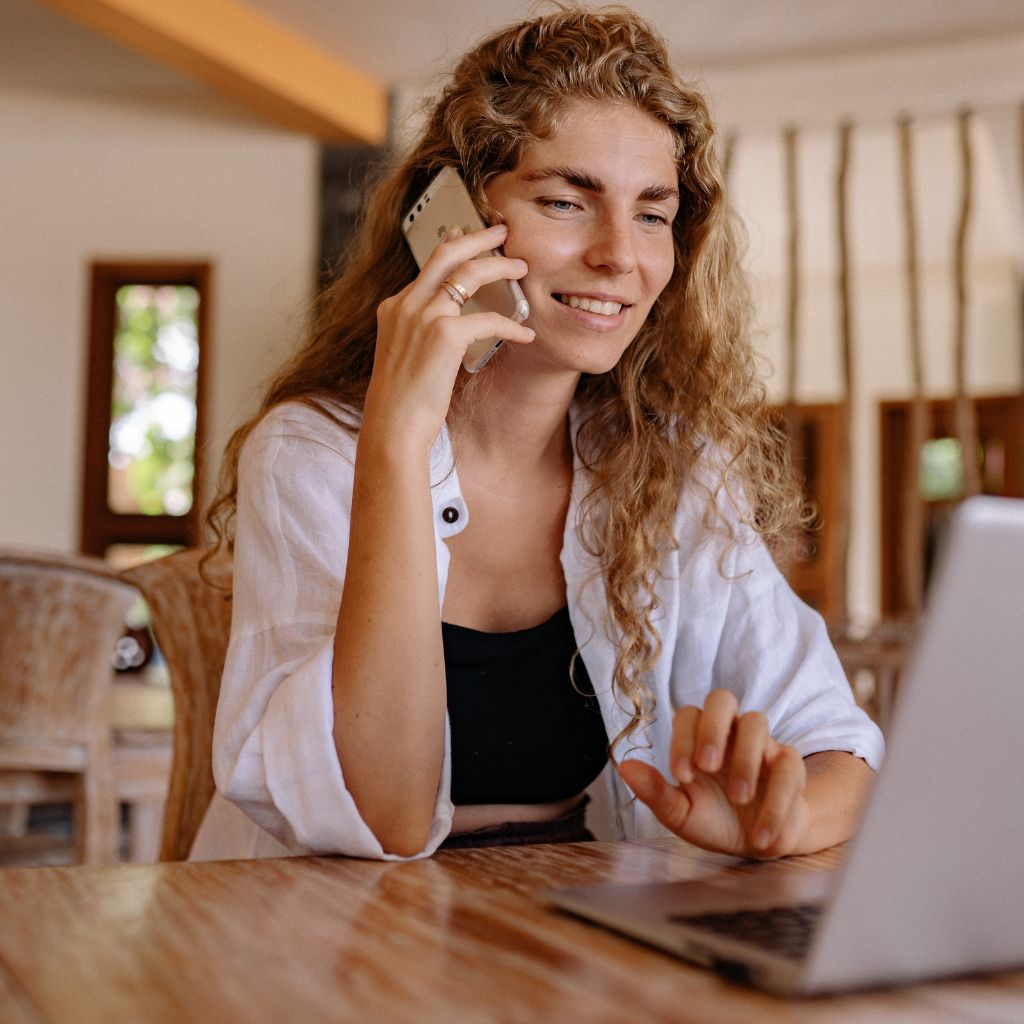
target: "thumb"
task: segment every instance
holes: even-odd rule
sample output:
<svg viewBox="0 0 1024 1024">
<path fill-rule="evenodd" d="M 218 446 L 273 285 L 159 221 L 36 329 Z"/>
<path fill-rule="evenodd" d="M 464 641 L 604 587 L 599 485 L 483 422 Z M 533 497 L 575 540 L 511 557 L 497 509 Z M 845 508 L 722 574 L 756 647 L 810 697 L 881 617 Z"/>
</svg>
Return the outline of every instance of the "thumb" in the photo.
<svg viewBox="0 0 1024 1024">
<path fill-rule="evenodd" d="M 690 799 L 681 788 L 669 784 L 655 768 L 639 760 L 626 760 L 619 764 L 618 771 L 621 778 L 640 800 L 649 807 L 661 824 L 677 835 L 681 835 L 692 806 Z"/>
</svg>

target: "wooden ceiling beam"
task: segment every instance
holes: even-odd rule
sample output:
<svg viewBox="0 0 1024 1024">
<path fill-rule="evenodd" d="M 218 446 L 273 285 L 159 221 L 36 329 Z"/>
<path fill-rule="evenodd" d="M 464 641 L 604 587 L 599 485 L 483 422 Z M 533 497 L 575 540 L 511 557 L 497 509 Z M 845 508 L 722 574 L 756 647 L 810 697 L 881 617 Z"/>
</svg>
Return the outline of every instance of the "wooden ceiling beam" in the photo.
<svg viewBox="0 0 1024 1024">
<path fill-rule="evenodd" d="M 388 107 L 386 91 L 379 82 L 331 57 L 311 43 L 234 0 L 59 0 L 41 0 L 45 5 L 123 45 L 204 81 L 215 90 L 237 99 L 270 120 L 292 130 L 313 135 L 327 142 L 383 143 L 387 132 Z"/>
</svg>

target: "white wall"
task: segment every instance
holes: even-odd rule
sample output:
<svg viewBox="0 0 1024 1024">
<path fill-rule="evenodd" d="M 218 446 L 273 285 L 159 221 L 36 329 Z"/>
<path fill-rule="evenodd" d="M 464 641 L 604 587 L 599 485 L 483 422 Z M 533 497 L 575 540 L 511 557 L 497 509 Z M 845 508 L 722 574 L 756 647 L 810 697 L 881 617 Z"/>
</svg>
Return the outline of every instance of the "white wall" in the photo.
<svg viewBox="0 0 1024 1024">
<path fill-rule="evenodd" d="M 318 148 L 311 140 L 224 114 L 217 103 L 168 104 L 112 98 L 75 98 L 40 92 L 0 90 L 0 543 L 72 550 L 77 546 L 87 329 L 88 265 L 92 259 L 197 259 L 213 263 L 210 337 L 207 349 L 207 483 L 212 485 L 222 447 L 231 430 L 253 406 L 260 384 L 295 339 L 298 323 L 313 288 L 316 252 Z"/>
</svg>

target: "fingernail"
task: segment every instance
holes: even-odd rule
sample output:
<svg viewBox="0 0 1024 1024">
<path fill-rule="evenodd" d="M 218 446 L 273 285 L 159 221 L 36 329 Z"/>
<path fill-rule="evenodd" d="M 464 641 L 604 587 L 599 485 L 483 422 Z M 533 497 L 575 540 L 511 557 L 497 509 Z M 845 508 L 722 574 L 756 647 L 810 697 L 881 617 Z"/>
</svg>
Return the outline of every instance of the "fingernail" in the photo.
<svg viewBox="0 0 1024 1024">
<path fill-rule="evenodd" d="M 447 232 L 445 236 L 445 241 L 454 239 L 462 235 L 462 229 L 457 225 L 453 225 Z"/>
<path fill-rule="evenodd" d="M 751 792 L 750 784 L 745 780 L 737 780 L 731 784 L 730 789 L 733 802 L 737 804 L 745 804 L 750 800 Z"/>
<path fill-rule="evenodd" d="M 755 848 L 759 849 L 763 849 L 767 847 L 771 840 L 771 833 L 766 827 L 760 827 L 753 833 L 752 841 Z"/>
<path fill-rule="evenodd" d="M 688 784 L 693 782 L 693 771 L 689 757 L 682 756 L 676 759 L 674 766 L 674 774 L 677 781 Z"/>
<path fill-rule="evenodd" d="M 708 772 L 713 772 L 718 770 L 719 766 L 719 755 L 716 747 L 709 744 L 702 747 L 698 753 L 697 762 L 697 766 L 702 770 Z"/>
<path fill-rule="evenodd" d="M 507 232 L 508 228 L 507 224 L 503 223 L 499 223 L 491 226 L 491 230 L 497 233 Z"/>
</svg>

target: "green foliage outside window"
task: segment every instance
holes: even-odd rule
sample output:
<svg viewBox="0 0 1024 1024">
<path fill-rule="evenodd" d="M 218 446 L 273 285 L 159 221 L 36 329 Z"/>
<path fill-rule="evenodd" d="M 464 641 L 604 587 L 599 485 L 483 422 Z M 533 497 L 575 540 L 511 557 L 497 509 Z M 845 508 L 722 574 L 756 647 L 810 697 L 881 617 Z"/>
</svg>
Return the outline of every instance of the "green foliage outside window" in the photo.
<svg viewBox="0 0 1024 1024">
<path fill-rule="evenodd" d="M 197 366 L 199 357 L 197 321 L 199 293 L 192 285 L 126 285 L 116 291 L 117 319 L 114 343 L 114 373 L 109 455 L 108 505 L 114 512 L 156 515 L 185 515 L 192 507 L 195 448 Z"/>
<path fill-rule="evenodd" d="M 926 501 L 945 501 L 956 500 L 962 494 L 964 485 L 964 475 L 960 441 L 951 437 L 929 440 L 922 448 L 919 480 L 922 496 Z"/>
</svg>

